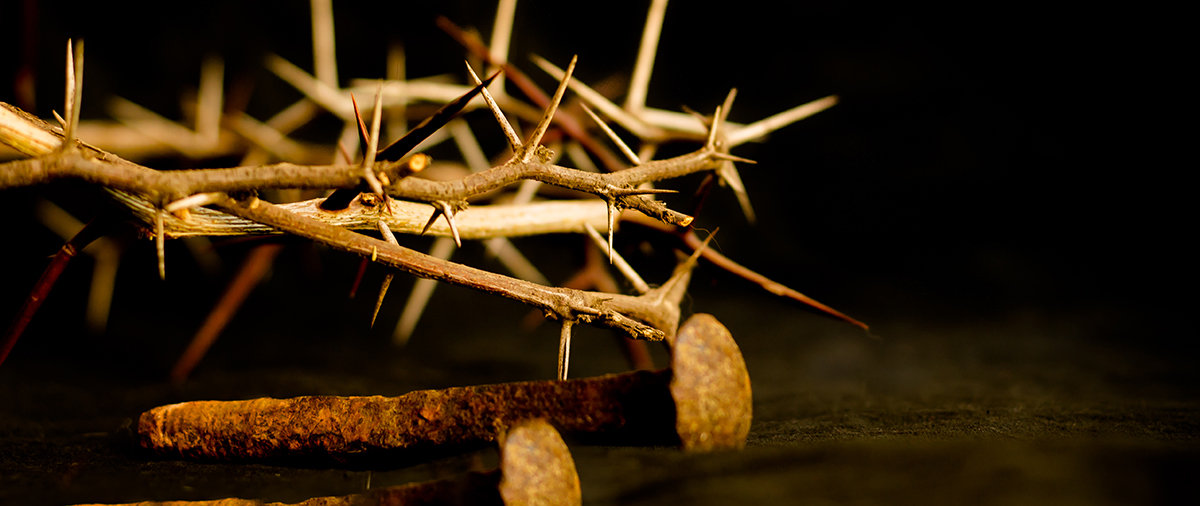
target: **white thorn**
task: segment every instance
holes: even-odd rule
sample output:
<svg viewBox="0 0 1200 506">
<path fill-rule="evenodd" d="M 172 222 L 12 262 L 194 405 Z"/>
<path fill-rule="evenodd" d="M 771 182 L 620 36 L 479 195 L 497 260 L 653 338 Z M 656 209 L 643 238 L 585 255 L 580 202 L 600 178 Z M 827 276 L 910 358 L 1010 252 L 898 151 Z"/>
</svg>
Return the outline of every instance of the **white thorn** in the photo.
<svg viewBox="0 0 1200 506">
<path fill-rule="evenodd" d="M 513 127 L 497 104 L 487 88 L 483 88 L 481 92 L 485 100 L 509 142 L 515 154 L 520 149 L 521 143 Z M 476 86 L 482 83 L 481 80 L 471 67 L 467 62 L 467 68 Z"/>
<path fill-rule="evenodd" d="M 164 221 L 166 212 L 162 209 L 157 209 L 155 217 L 156 237 L 156 250 L 158 261 L 158 270 L 160 275 L 160 279 L 165 280 L 165 250 Z"/>
<path fill-rule="evenodd" d="M 509 47 L 510 47 L 515 16 L 515 11 L 517 0 L 501 0 L 498 5 L 489 46 L 489 58 L 498 66 L 505 64 L 508 60 Z M 490 84 L 494 91 L 501 96 L 505 96 L 505 79 L 499 79 Z"/>
<path fill-rule="evenodd" d="M 223 104 L 223 80 L 224 62 L 219 56 L 210 55 L 203 60 L 201 70 L 201 76 L 197 100 L 197 111 L 195 129 L 200 139 L 211 149 L 218 145 Z"/>
<path fill-rule="evenodd" d="M 656 55 L 657 47 L 663 24 L 667 0 L 654 0 L 648 13 L 637 59 L 625 105 L 625 109 L 636 116 L 644 109 L 647 94 L 648 86 Z"/>
<path fill-rule="evenodd" d="M 527 142 L 523 145 L 520 157 L 520 162 L 529 162 L 536 155 L 538 147 L 544 134 L 548 129 L 554 115 L 564 95 L 570 81 L 572 74 L 577 62 L 577 54 L 572 59 L 554 95 L 541 120 Z"/>
<path fill-rule="evenodd" d="M 214 192 L 195 194 L 172 202 L 165 206 L 165 211 L 173 213 L 185 209 L 204 206 L 216 202 L 224 196 L 224 193 Z"/>
<path fill-rule="evenodd" d="M 620 139 L 612 129 L 589 107 L 585 104 L 581 104 L 584 110 L 601 128 L 635 166 L 641 165 L 640 159 L 628 146 L 624 141 Z"/>
<path fill-rule="evenodd" d="M 636 291 L 641 294 L 647 293 L 650 289 L 649 285 L 641 277 L 623 258 L 619 253 L 614 253 L 613 260 L 613 265 L 620 271 L 633 286 Z M 612 250 L 607 242 L 591 224 L 585 223 L 585 228 L 595 244 L 602 249 Z"/>
<path fill-rule="evenodd" d="M 314 70 L 318 80 L 334 88 L 338 88 L 339 84 L 338 80 L 336 56 L 332 0 L 312 0 L 311 5 L 314 57 Z"/>
<path fill-rule="evenodd" d="M 838 98 L 835 94 L 796 107 L 735 130 L 726 135 L 727 148 L 731 148 L 763 136 L 786 125 L 803 119 L 830 108 L 838 102 Z"/>
<path fill-rule="evenodd" d="M 558 379 L 562 381 L 567 379 L 567 375 L 569 364 L 571 337 L 571 331 L 574 321 L 566 319 L 563 319 L 560 337 L 560 344 L 558 358 Z"/>
</svg>

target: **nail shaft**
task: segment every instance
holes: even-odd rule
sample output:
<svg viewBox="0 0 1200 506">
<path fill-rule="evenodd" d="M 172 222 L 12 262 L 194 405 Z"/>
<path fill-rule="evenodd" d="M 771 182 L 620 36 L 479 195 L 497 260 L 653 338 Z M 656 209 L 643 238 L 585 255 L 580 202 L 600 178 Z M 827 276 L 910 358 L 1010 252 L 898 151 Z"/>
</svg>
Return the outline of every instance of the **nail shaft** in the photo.
<svg viewBox="0 0 1200 506">
<path fill-rule="evenodd" d="M 155 408 L 140 416 L 138 431 L 142 446 L 165 455 L 199 459 L 225 459 L 330 458 L 341 461 L 392 450 L 431 450 L 444 445 L 471 445 L 492 441 L 520 420 L 545 418 L 558 429 L 598 443 L 629 445 L 682 445 L 685 449 L 701 451 L 744 446 L 751 418 L 750 382 L 740 352 L 728 332 L 712 315 L 694 314 L 672 338 L 672 368 L 556 381 L 535 381 L 416 391 L 397 397 L 347 397 L 317 396 L 282 399 L 265 398 L 239 401 L 194 401 Z"/>
<path fill-rule="evenodd" d="M 138 431 L 143 446 L 165 455 L 188 458 L 225 460 L 327 457 L 346 462 L 363 453 L 396 450 L 429 450 L 442 445 L 470 445 L 494 441 L 500 432 L 520 420 L 544 416 L 563 432 L 639 435 L 657 432 L 659 444 L 679 444 L 668 437 L 674 433 L 673 404 L 669 390 L 670 371 L 664 370 L 557 381 L 538 381 L 416 391 L 397 397 L 348 397 L 314 396 L 285 399 L 264 398 L 238 401 L 194 401 L 155 408 L 141 415 Z"/>
</svg>

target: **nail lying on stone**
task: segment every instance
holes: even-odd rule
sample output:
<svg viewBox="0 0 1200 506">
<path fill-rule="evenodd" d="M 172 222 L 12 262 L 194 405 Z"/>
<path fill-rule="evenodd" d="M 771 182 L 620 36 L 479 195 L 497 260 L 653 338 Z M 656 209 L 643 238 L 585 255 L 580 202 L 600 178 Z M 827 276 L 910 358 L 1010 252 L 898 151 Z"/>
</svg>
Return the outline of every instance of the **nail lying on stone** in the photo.
<svg viewBox="0 0 1200 506">
<path fill-rule="evenodd" d="M 698 314 L 689 319 L 670 340 L 672 368 L 656 371 L 642 371 L 562 381 L 534 381 L 411 392 L 399 397 L 301 397 L 289 399 L 264 398 L 240 401 L 195 401 L 155 408 L 140 416 L 138 431 L 142 446 L 165 455 L 199 459 L 283 459 L 313 457 L 342 460 L 396 450 L 428 450 L 441 445 L 478 444 L 494 440 L 506 428 L 524 419 L 544 418 L 564 432 L 598 443 L 625 445 L 679 445 L 690 451 L 743 447 L 751 420 L 751 389 L 744 362 L 728 330 L 710 315 Z"/>
<path fill-rule="evenodd" d="M 555 429 L 544 420 L 536 419 L 516 423 L 500 440 L 500 467 L 490 471 L 469 473 L 456 479 L 439 480 L 371 490 L 361 494 L 313 498 L 296 504 L 296 506 L 351 506 L 437 504 L 483 504 L 568 506 L 581 504 L 581 489 L 574 462 L 566 445 Z M 235 499 L 222 499 L 209 501 L 138 502 L 134 504 L 141 506 L 286 506 L 279 503 L 265 503 L 259 500 Z"/>
</svg>

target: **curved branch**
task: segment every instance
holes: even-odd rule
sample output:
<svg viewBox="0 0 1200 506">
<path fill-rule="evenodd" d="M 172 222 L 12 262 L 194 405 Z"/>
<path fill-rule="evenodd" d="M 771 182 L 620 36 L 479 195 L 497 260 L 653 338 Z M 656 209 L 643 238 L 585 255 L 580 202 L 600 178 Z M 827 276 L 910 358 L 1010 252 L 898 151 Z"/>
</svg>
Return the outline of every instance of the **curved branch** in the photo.
<svg viewBox="0 0 1200 506">
<path fill-rule="evenodd" d="M 659 340 L 674 332 L 679 319 L 678 298 L 681 294 L 653 291 L 641 296 L 600 293 L 545 286 L 440 259 L 406 248 L 303 217 L 256 198 L 243 201 L 228 199 L 216 205 L 227 213 L 270 226 L 283 232 L 307 238 L 340 250 L 350 252 L 417 276 L 468 287 L 519 301 L 542 310 L 548 318 L 573 320 L 620 329 L 634 339 Z"/>
</svg>

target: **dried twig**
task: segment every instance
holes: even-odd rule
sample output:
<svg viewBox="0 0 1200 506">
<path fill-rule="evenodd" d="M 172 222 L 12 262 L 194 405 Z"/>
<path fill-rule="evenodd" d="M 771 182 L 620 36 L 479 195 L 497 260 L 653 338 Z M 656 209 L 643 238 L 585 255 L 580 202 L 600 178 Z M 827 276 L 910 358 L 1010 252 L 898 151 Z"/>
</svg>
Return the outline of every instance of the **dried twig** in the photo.
<svg viewBox="0 0 1200 506">
<path fill-rule="evenodd" d="M 110 218 L 102 215 L 99 219 L 90 222 L 55 254 L 17 314 L 0 341 L 0 364 L 2 364 L 44 301 L 68 263 L 81 249 L 106 233 L 113 223 Z"/>
</svg>

